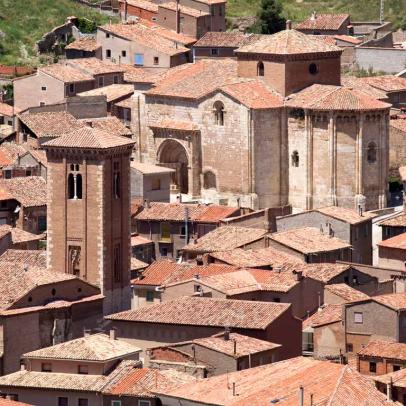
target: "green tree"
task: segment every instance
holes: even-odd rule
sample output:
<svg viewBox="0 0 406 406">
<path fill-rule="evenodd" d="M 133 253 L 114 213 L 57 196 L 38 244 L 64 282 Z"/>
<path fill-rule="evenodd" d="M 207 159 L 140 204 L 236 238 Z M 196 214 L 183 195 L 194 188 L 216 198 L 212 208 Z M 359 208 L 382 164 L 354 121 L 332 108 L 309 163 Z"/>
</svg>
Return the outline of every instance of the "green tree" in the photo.
<svg viewBox="0 0 406 406">
<path fill-rule="evenodd" d="M 273 34 L 282 30 L 285 29 L 286 24 L 286 20 L 282 15 L 282 7 L 278 0 L 261 0 L 261 5 L 260 10 L 258 14 L 257 27 L 257 31 L 263 34 Z"/>
</svg>

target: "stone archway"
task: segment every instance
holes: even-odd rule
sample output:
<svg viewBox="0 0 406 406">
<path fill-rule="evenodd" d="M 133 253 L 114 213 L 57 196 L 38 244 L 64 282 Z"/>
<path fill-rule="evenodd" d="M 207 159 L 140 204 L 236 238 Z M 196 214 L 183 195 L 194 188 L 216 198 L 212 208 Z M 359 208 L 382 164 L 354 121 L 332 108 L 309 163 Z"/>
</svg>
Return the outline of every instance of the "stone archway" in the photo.
<svg viewBox="0 0 406 406">
<path fill-rule="evenodd" d="M 164 140 L 158 151 L 157 158 L 158 163 L 170 168 L 175 169 L 175 172 L 172 177 L 172 190 L 177 193 L 188 194 L 189 192 L 189 162 L 188 155 L 184 147 L 178 142 L 174 140 Z"/>
</svg>

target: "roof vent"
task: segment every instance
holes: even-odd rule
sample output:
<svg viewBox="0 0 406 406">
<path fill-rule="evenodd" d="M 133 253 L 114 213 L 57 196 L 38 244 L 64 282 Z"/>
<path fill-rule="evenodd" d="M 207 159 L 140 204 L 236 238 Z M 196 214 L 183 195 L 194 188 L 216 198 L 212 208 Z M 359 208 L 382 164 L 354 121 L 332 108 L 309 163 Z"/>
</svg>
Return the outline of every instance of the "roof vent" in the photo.
<svg viewBox="0 0 406 406">
<path fill-rule="evenodd" d="M 317 12 L 315 11 L 313 11 L 311 15 L 311 19 L 310 17 L 311 20 L 316 20 L 317 18 Z"/>
</svg>

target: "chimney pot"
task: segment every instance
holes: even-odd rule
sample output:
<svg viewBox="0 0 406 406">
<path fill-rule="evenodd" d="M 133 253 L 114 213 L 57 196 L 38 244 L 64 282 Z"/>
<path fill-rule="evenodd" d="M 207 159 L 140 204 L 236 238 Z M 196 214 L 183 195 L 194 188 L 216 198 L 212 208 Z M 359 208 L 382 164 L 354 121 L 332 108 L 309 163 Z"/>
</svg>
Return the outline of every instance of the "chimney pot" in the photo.
<svg viewBox="0 0 406 406">
<path fill-rule="evenodd" d="M 116 340 L 116 330 L 114 329 L 110 329 L 109 335 L 111 340 Z"/>
<path fill-rule="evenodd" d="M 286 23 L 286 30 L 291 30 L 292 28 L 292 22 L 291 20 L 287 20 Z"/>
<path fill-rule="evenodd" d="M 230 340 L 230 331 L 229 327 L 226 327 L 224 333 L 224 340 L 226 341 Z"/>
</svg>

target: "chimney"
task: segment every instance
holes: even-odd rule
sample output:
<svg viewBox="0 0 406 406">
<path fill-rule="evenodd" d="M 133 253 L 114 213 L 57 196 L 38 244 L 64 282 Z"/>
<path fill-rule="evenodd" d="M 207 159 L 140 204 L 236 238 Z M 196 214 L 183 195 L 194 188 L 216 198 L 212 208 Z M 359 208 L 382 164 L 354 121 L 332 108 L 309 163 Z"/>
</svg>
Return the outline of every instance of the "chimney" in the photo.
<svg viewBox="0 0 406 406">
<path fill-rule="evenodd" d="M 331 238 L 333 233 L 332 231 L 332 227 L 330 222 L 328 222 L 327 225 L 327 234 L 329 238 Z"/>
<path fill-rule="evenodd" d="M 236 384 L 234 381 L 232 384 L 233 396 L 236 396 Z"/>
<path fill-rule="evenodd" d="M 109 334 L 111 340 L 116 340 L 116 330 L 114 329 L 110 329 Z"/>
<path fill-rule="evenodd" d="M 90 336 L 90 330 L 88 329 L 84 329 L 83 332 L 83 336 L 86 337 Z"/>
<path fill-rule="evenodd" d="M 299 391 L 299 406 L 304 406 L 304 390 L 303 386 L 300 386 Z"/>
<path fill-rule="evenodd" d="M 235 356 L 237 352 L 237 343 L 235 339 L 233 341 L 233 352 Z"/>
<path fill-rule="evenodd" d="M 293 273 L 295 276 L 296 281 L 301 281 L 303 278 L 303 273 L 304 272 L 300 271 L 293 270 Z"/>
<path fill-rule="evenodd" d="M 311 15 L 311 18 L 309 19 L 313 20 L 313 21 L 317 19 L 317 15 L 316 11 L 313 11 Z"/>
<path fill-rule="evenodd" d="M 26 367 L 24 363 L 21 363 L 20 368 L 21 371 L 25 371 L 26 369 Z"/>
<path fill-rule="evenodd" d="M 292 28 L 292 22 L 291 20 L 287 20 L 286 23 L 286 30 L 291 30 Z"/>
<path fill-rule="evenodd" d="M 358 204 L 358 212 L 360 216 L 363 216 L 363 210 L 361 204 Z"/>
<path fill-rule="evenodd" d="M 150 203 L 149 199 L 145 199 L 144 201 L 144 205 L 146 208 L 150 208 Z"/>
<path fill-rule="evenodd" d="M 230 331 L 229 327 L 225 327 L 224 335 L 224 339 L 225 341 L 229 341 L 230 339 Z"/>
<path fill-rule="evenodd" d="M 193 278 L 199 280 L 200 279 L 200 275 L 197 273 L 196 274 L 195 273 L 193 277 L 195 277 Z"/>
<path fill-rule="evenodd" d="M 176 33 L 180 33 L 180 13 L 179 4 L 179 0 L 176 0 Z"/>
<path fill-rule="evenodd" d="M 278 273 L 281 273 L 281 269 L 282 271 L 281 267 L 274 267 L 274 271 Z"/>
<path fill-rule="evenodd" d="M 128 7 L 127 0 L 124 0 L 124 21 L 127 21 L 128 15 Z"/>
<path fill-rule="evenodd" d="M 319 227 L 320 234 L 324 234 L 323 226 L 324 225 L 320 224 L 320 229 Z"/>
<path fill-rule="evenodd" d="M 196 262 L 197 266 L 202 266 L 204 264 L 203 257 L 202 255 L 198 255 L 196 258 Z"/>
<path fill-rule="evenodd" d="M 393 381 L 392 383 L 392 378 L 390 378 L 390 380 L 387 384 L 387 401 L 390 402 L 392 401 L 392 387 Z"/>
</svg>

